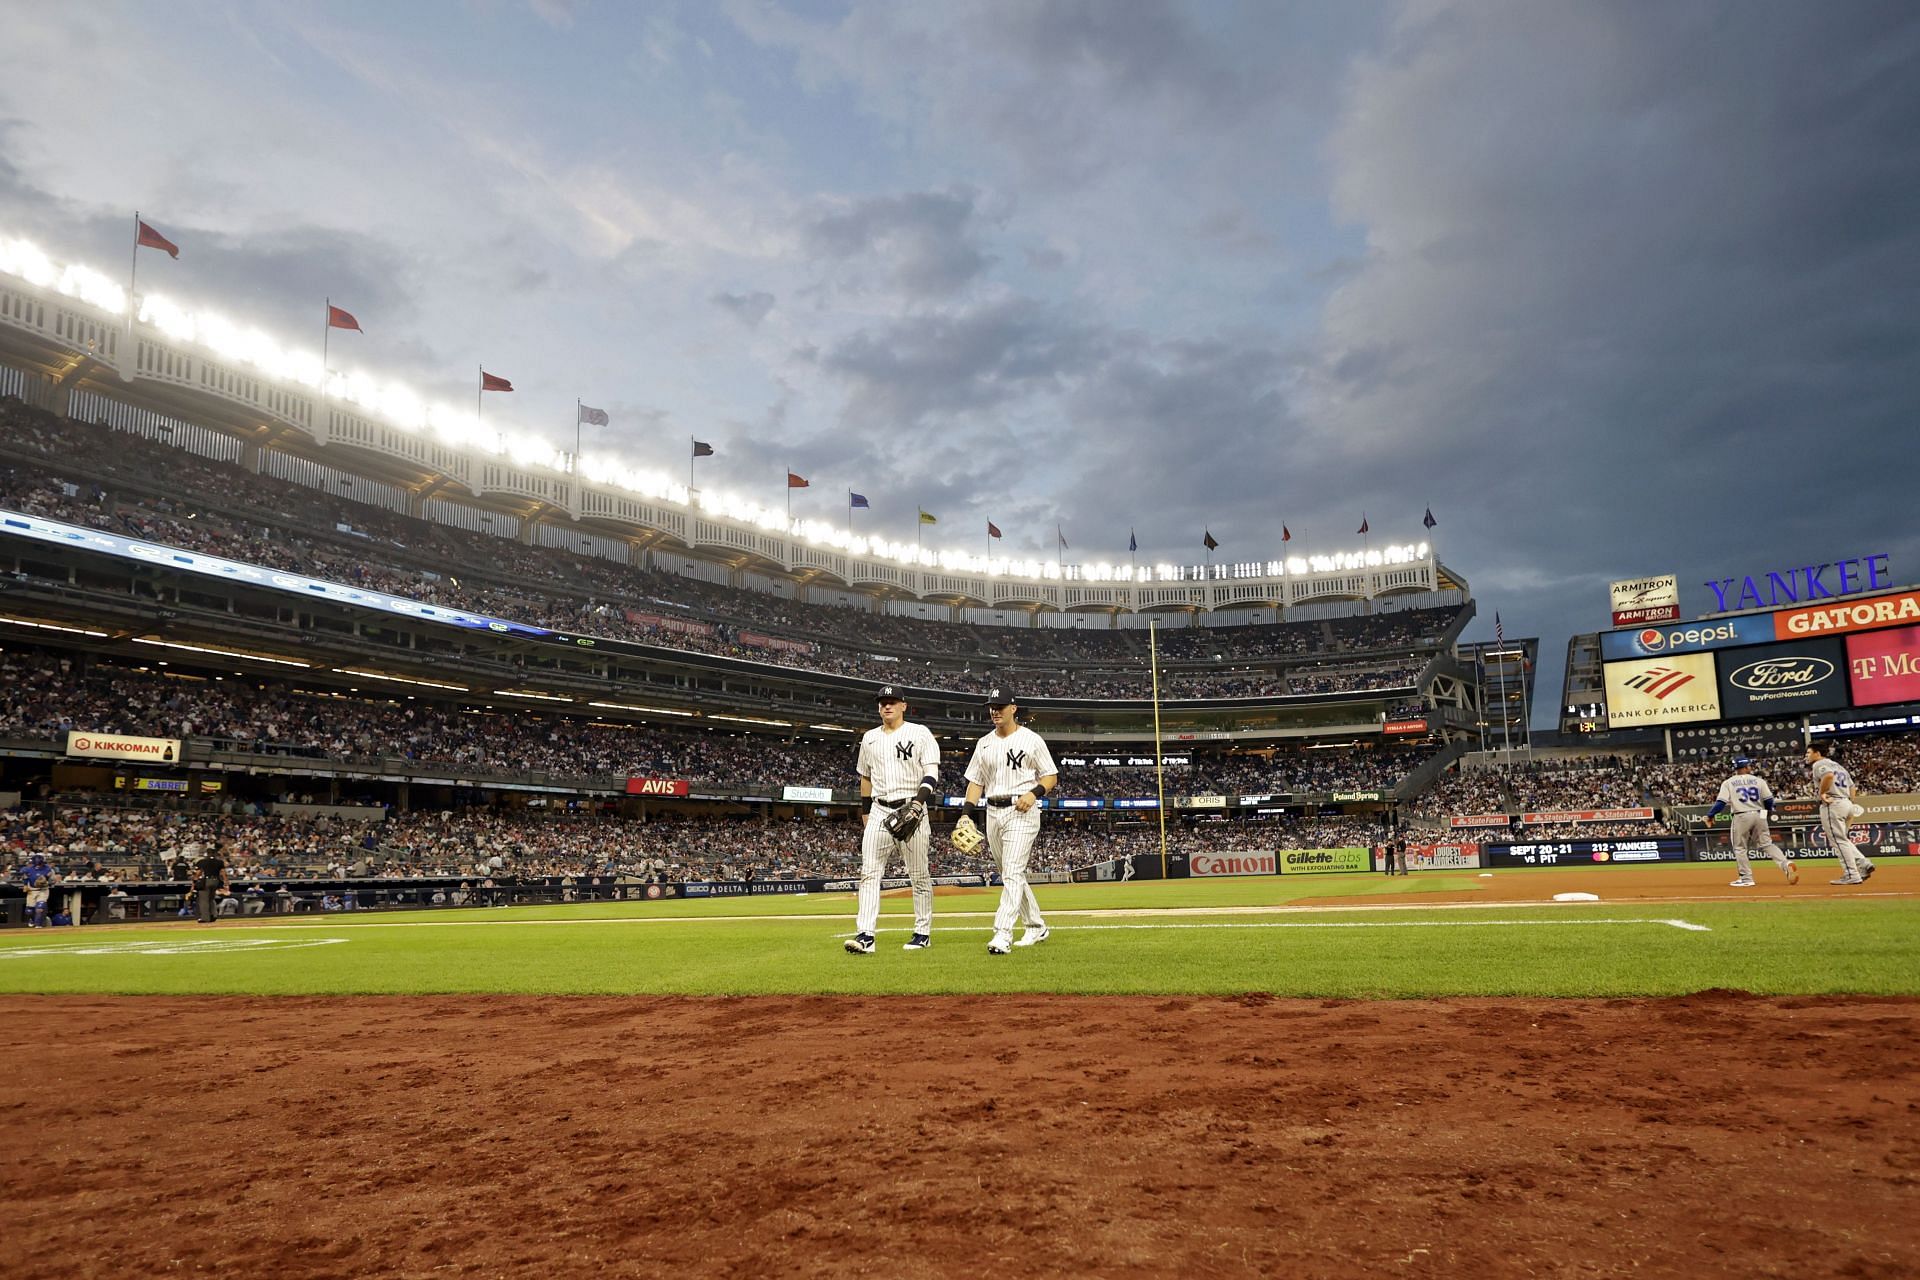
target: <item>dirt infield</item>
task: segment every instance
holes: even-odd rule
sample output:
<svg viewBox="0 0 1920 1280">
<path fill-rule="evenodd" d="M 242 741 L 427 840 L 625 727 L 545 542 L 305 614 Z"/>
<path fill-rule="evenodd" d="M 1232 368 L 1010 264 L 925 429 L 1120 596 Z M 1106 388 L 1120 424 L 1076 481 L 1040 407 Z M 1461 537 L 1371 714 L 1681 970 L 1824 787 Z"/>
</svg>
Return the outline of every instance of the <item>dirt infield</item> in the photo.
<svg viewBox="0 0 1920 1280">
<path fill-rule="evenodd" d="M 0 999 L 12 1067 L 0 1075 L 0 1191 L 9 1207 L 5 1273 L 17 1277 L 195 1274 L 306 1276 L 891 1275 L 1385 1276 L 1909 1276 L 1920 1274 L 1920 1000 L 1766 999 L 1711 993 L 1666 1001 L 1294 1001 L 1263 998 L 751 998 Z"/>
</svg>

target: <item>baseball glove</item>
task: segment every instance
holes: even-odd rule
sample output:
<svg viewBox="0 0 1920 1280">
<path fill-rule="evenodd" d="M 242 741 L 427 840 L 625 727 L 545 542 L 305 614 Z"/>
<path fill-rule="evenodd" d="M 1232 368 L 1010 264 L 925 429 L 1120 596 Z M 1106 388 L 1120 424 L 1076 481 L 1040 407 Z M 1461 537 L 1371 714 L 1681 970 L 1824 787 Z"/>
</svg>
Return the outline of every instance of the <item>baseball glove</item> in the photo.
<svg viewBox="0 0 1920 1280">
<path fill-rule="evenodd" d="M 951 843 L 956 850 L 966 854 L 973 854 L 979 851 L 985 838 L 968 814 L 962 814 L 951 835 Z"/>
<path fill-rule="evenodd" d="M 894 810 L 883 820 L 882 826 L 894 841 L 904 841 L 911 837 L 925 819 L 926 811 L 924 802 L 915 798 Z"/>
</svg>

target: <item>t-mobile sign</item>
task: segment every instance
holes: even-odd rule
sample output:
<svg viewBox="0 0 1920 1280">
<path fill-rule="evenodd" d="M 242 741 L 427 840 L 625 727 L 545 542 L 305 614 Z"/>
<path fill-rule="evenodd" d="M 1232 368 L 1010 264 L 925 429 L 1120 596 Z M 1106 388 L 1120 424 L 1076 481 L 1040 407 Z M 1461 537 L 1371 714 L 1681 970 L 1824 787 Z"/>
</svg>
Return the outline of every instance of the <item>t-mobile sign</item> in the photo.
<svg viewBox="0 0 1920 1280">
<path fill-rule="evenodd" d="M 1920 700 L 1920 626 L 1854 634 L 1847 637 L 1848 668 L 1853 702 L 1858 707 Z"/>
</svg>

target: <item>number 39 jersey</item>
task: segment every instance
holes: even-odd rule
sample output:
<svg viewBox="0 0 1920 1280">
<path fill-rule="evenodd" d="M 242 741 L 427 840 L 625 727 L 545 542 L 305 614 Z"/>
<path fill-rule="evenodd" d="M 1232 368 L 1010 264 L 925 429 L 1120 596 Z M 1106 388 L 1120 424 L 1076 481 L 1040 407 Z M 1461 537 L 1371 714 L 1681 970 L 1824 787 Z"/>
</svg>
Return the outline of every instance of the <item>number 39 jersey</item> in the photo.
<svg viewBox="0 0 1920 1280">
<path fill-rule="evenodd" d="M 977 743 L 965 773 L 965 781 L 981 785 L 985 798 L 1010 798 L 1030 790 L 1040 778 L 1058 773 L 1057 768 L 1043 739 L 1030 728 L 1022 726 L 1003 738 L 996 732 L 988 732 Z"/>
<path fill-rule="evenodd" d="M 899 729 L 889 734 L 882 726 L 868 730 L 861 742 L 857 759 L 857 774 L 871 782 L 873 795 L 886 800 L 905 799 L 916 793 L 924 777 L 938 777 L 940 754 L 936 740 L 924 725 L 904 721 Z"/>
<path fill-rule="evenodd" d="M 1734 814 L 1761 812 L 1765 810 L 1765 802 L 1773 798 L 1773 794 L 1767 783 L 1756 775 L 1743 772 L 1730 776 L 1722 785 L 1716 798 Z"/>
</svg>

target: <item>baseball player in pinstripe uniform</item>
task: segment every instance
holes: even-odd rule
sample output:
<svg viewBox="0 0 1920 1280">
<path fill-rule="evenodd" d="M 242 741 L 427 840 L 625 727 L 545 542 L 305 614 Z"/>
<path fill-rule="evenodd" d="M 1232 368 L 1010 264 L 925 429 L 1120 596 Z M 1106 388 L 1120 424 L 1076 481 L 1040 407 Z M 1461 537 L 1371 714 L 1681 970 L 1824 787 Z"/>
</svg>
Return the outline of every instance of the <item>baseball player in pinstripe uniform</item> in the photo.
<svg viewBox="0 0 1920 1280">
<path fill-rule="evenodd" d="M 1045 742 L 1031 729 L 1018 724 L 1016 700 L 1011 690 L 998 686 L 990 691 L 986 702 L 995 728 L 978 741 L 965 773 L 968 806 L 985 805 L 984 827 L 989 852 L 998 866 L 1004 883 L 988 948 L 989 954 L 1006 955 L 1011 945 L 1032 946 L 1047 939 L 1049 933 L 1025 874 L 1033 845 L 1041 824 L 1040 802 L 1058 783 L 1057 769 Z M 1011 940 L 1016 922 L 1026 927 L 1017 944 Z"/>
<path fill-rule="evenodd" d="M 1850 837 L 1850 822 L 1865 812 L 1853 800 L 1853 781 L 1848 770 L 1830 757 L 1830 748 L 1823 743 L 1813 743 L 1806 749 L 1818 798 L 1821 828 L 1841 860 L 1842 876 L 1830 882 L 1836 885 L 1860 884 L 1872 876 L 1876 867 L 1857 847 Z"/>
<path fill-rule="evenodd" d="M 888 684 L 876 694 L 881 724 L 865 733 L 856 756 L 861 795 L 869 802 L 862 838 L 862 864 L 857 895 L 856 935 L 844 944 L 850 954 L 873 954 L 880 906 L 881 884 L 886 868 L 896 855 L 904 862 L 911 884 L 915 932 L 903 948 L 911 953 L 930 947 L 933 901 L 928 855 L 930 827 L 926 806 L 936 793 L 940 750 L 931 732 L 923 725 L 906 722 L 907 704 L 897 687 Z"/>
<path fill-rule="evenodd" d="M 1730 841 L 1738 868 L 1737 878 L 1730 883 L 1734 887 L 1749 887 L 1755 884 L 1748 853 L 1755 850 L 1763 852 L 1781 869 L 1790 885 L 1798 882 L 1797 870 L 1778 845 L 1772 841 L 1767 819 L 1776 800 L 1767 783 L 1753 772 L 1751 758 L 1743 756 L 1733 760 L 1735 772 L 1724 781 L 1708 814 L 1709 820 L 1723 810 L 1731 811 Z"/>
</svg>

